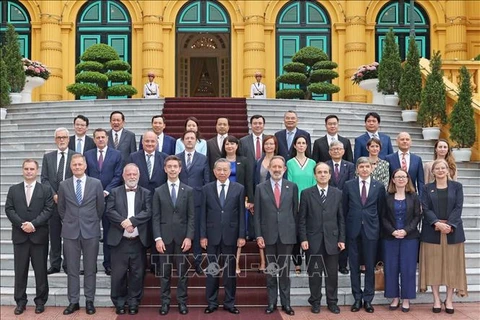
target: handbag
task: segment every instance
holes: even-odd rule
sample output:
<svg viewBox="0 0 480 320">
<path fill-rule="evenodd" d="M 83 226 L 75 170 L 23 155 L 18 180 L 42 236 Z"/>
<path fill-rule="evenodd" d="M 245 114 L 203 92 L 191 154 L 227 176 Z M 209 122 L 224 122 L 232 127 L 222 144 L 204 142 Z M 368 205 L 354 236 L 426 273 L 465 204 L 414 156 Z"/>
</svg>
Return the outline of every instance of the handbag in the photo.
<svg viewBox="0 0 480 320">
<path fill-rule="evenodd" d="M 384 263 L 381 261 L 380 261 L 376 264 L 374 273 L 375 275 L 375 290 L 378 291 L 383 291 L 385 287 L 384 270 Z"/>
</svg>

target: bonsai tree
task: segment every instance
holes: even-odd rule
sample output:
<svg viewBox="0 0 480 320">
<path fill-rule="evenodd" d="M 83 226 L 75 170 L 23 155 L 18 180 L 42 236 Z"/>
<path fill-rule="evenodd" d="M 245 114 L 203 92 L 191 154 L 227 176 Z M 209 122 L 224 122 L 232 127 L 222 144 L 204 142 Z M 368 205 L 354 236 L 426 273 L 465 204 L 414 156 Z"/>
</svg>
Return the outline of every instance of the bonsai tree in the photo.
<svg viewBox="0 0 480 320">
<path fill-rule="evenodd" d="M 412 110 L 417 109 L 421 100 L 422 82 L 421 73 L 419 63 L 419 52 L 416 45 L 415 38 L 411 36 L 409 42 L 409 46 L 407 55 L 407 59 L 404 64 L 401 75 L 399 86 L 399 97 L 400 101 L 399 103 L 403 110 Z"/>
<path fill-rule="evenodd" d="M 378 70 L 378 75 L 379 81 L 378 86 L 378 90 L 384 94 L 391 95 L 398 91 L 402 69 L 401 64 L 401 60 L 397 43 L 395 41 L 395 35 L 391 27 L 389 31 L 386 35 L 385 44 L 383 50 L 382 56 Z"/>
<path fill-rule="evenodd" d="M 137 93 L 136 89 L 130 85 L 126 84 L 111 84 L 115 82 L 130 82 L 132 77 L 128 70 L 130 70 L 130 65 L 126 62 L 121 60 L 114 48 L 105 44 L 95 44 L 90 47 L 82 54 L 81 59 L 83 61 L 76 65 L 76 83 L 67 86 L 67 91 L 78 96 L 97 96 L 100 100 L 110 96 L 131 96 Z"/>
<path fill-rule="evenodd" d="M 6 68 L 7 70 L 3 57 L 3 48 L 0 48 L 0 107 L 3 108 L 7 107 L 11 102 L 9 94 L 9 85 L 7 79 Z"/>
<path fill-rule="evenodd" d="M 286 84 L 299 85 L 299 88 L 287 89 L 287 88 L 277 91 L 276 97 L 286 99 L 301 99 L 312 100 L 312 93 L 319 94 L 332 94 L 340 91 L 339 87 L 328 82 L 338 77 L 338 73 L 332 69 L 338 67 L 337 63 L 330 61 L 327 54 L 320 49 L 315 47 L 304 47 L 297 52 L 292 58 L 292 62 L 284 65 L 283 70 L 286 72 L 277 78 L 277 82 Z"/>
<path fill-rule="evenodd" d="M 9 24 L 8 23 L 7 28 L 5 35 L 5 40 L 3 48 L 3 59 L 5 63 L 5 70 L 8 84 L 10 88 L 10 92 L 18 93 L 22 91 L 24 87 L 26 77 L 23 65 L 21 52 L 17 34 L 13 25 Z"/>
<path fill-rule="evenodd" d="M 434 127 L 440 124 L 446 124 L 447 120 L 446 111 L 446 91 L 443 79 L 443 71 L 440 69 L 442 64 L 440 51 L 435 51 L 430 63 L 430 74 L 427 76 L 424 88 L 421 95 L 421 101 L 418 116 L 418 120 L 422 125 L 424 127 Z"/>
<path fill-rule="evenodd" d="M 462 66 L 460 69 L 460 85 L 458 99 L 454 106 L 449 118 L 450 128 L 450 139 L 455 142 L 457 148 L 471 148 L 475 142 L 476 135 L 475 130 L 474 112 L 472 106 L 472 90 L 470 80 L 470 75 L 466 67 Z"/>
</svg>

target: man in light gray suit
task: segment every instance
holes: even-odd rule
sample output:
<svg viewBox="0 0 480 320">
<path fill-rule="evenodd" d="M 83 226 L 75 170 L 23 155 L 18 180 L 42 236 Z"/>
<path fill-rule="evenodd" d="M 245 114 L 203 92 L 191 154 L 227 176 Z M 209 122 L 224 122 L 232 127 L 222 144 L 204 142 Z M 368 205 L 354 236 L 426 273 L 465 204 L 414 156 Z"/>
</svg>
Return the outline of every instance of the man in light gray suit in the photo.
<svg viewBox="0 0 480 320">
<path fill-rule="evenodd" d="M 68 262 L 68 292 L 69 306 L 64 310 L 63 314 L 67 315 L 79 310 L 80 282 L 79 275 L 80 269 L 81 251 L 83 254 L 84 278 L 84 292 L 86 299 L 86 314 L 95 314 L 94 300 L 96 285 L 96 266 L 99 247 L 100 229 L 100 222 L 105 206 L 103 188 L 100 180 L 86 176 L 85 172 L 87 165 L 84 156 L 76 154 L 72 156 L 71 165 L 73 176 L 60 184 L 58 195 L 58 212 L 63 222 L 62 235 L 64 242 L 64 251 L 65 257 Z"/>
<path fill-rule="evenodd" d="M 70 167 L 71 158 L 76 153 L 68 148 L 69 138 L 69 132 L 66 128 L 60 127 L 55 130 L 55 142 L 58 149 L 43 156 L 41 178 L 41 183 L 50 187 L 53 194 L 54 205 L 51 218 L 49 222 L 50 248 L 50 267 L 47 271 L 47 275 L 60 272 L 60 268 L 62 264 L 62 259 L 61 255 L 62 249 L 62 242 L 61 235 L 62 225 L 57 208 L 59 183 L 73 176 Z M 66 273 L 66 261 L 63 259 L 63 268 Z"/>
<path fill-rule="evenodd" d="M 268 314 L 273 313 L 276 309 L 278 287 L 280 287 L 280 297 L 283 311 L 290 316 L 296 314 L 290 305 L 290 284 L 289 273 L 290 257 L 293 247 L 297 242 L 298 196 L 298 188 L 296 184 L 282 178 L 286 170 L 285 161 L 282 156 L 274 156 L 269 165 L 270 179 L 258 185 L 255 194 L 255 211 L 254 218 L 255 232 L 258 246 L 262 249 L 265 248 L 265 253 L 267 261 L 267 266 L 266 270 L 267 276 L 268 308 L 264 311 Z M 277 273 L 279 274 L 277 283 Z"/>
</svg>

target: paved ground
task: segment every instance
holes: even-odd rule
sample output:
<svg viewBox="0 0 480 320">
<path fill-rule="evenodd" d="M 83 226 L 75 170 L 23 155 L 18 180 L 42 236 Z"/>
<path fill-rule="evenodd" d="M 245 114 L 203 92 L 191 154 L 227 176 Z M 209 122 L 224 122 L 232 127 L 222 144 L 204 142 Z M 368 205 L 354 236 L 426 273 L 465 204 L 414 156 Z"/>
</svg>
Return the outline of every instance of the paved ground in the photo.
<svg viewBox="0 0 480 320">
<path fill-rule="evenodd" d="M 1 320 L 20 319 L 87 319 L 91 320 L 96 319 L 107 320 L 132 318 L 133 319 L 177 319 L 186 320 L 195 319 L 202 320 L 206 319 L 211 320 L 258 320 L 297 319 L 306 320 L 331 319 L 336 320 L 351 319 L 374 320 L 394 320 L 398 319 L 413 320 L 417 319 L 426 320 L 432 319 L 435 320 L 450 319 L 461 320 L 480 319 L 480 303 L 455 303 L 455 314 L 451 315 L 445 313 L 443 309 L 441 314 L 433 314 L 431 311 L 431 305 L 424 304 L 416 305 L 412 304 L 410 313 L 403 313 L 399 310 L 393 311 L 389 311 L 386 305 L 375 306 L 375 313 L 369 314 L 363 311 L 355 313 L 351 313 L 348 306 L 342 306 L 340 315 L 335 315 L 322 307 L 320 315 L 313 315 L 308 307 L 294 307 L 296 315 L 291 317 L 286 315 L 280 311 L 268 316 L 264 314 L 263 308 L 242 308 L 240 315 L 231 315 L 222 310 L 220 310 L 208 316 L 203 313 L 203 308 L 190 308 L 190 313 L 186 316 L 182 316 L 178 314 L 176 308 L 172 308 L 170 312 L 167 316 L 159 316 L 157 308 L 140 308 L 139 314 L 135 316 L 117 316 L 112 308 L 97 308 L 97 313 L 92 316 L 86 315 L 84 308 L 72 315 L 68 316 L 63 316 L 63 307 L 47 307 L 45 312 L 41 315 L 34 314 L 34 307 L 28 307 L 25 313 L 17 317 L 13 315 L 14 306 L 1 306 L 1 311 L 0 316 Z"/>
</svg>

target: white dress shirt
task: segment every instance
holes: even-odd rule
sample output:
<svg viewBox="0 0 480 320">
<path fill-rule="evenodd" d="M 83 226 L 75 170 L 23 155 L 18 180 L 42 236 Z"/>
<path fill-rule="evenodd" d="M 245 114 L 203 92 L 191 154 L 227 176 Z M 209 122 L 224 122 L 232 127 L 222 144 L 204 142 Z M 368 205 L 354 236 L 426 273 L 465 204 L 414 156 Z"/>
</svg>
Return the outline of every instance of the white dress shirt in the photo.
<svg viewBox="0 0 480 320">
<path fill-rule="evenodd" d="M 77 180 L 81 180 L 82 181 L 81 185 L 82 191 L 82 200 L 83 200 L 85 193 L 85 187 L 86 181 L 87 176 L 85 174 L 80 178 L 76 178 L 78 177 L 73 176 L 73 181 L 74 191 L 76 194 Z"/>
<path fill-rule="evenodd" d="M 112 129 L 112 135 L 113 143 L 114 145 L 115 138 L 115 134 L 118 134 L 118 140 L 120 143 L 122 132 L 123 134 L 123 128 L 118 131 L 116 131 Z"/>
<path fill-rule="evenodd" d="M 157 136 L 157 144 L 158 142 L 157 149 L 158 151 L 162 152 L 164 139 L 164 133 L 162 132 L 161 134 Z"/>
<path fill-rule="evenodd" d="M 127 197 L 128 217 L 129 218 L 133 216 L 135 216 L 135 198 L 136 192 L 126 192 Z M 130 233 L 125 230 L 124 231 L 123 236 L 129 238 L 133 238 L 138 236 L 139 234 L 138 229 L 139 228 L 135 227 L 133 233 Z M 138 186 L 134 187 L 138 189 Z"/>
<path fill-rule="evenodd" d="M 230 182 L 230 181 L 228 178 L 223 184 L 225 185 L 224 189 L 225 195 L 226 198 L 228 190 Z M 220 196 L 220 195 L 222 188 L 222 181 L 221 183 L 218 179 L 217 182 L 217 194 L 219 198 Z"/>
<path fill-rule="evenodd" d="M 406 152 L 405 153 L 405 157 L 407 168 L 407 172 L 410 167 L 410 152 L 408 151 Z M 398 156 L 400 165 L 400 169 L 402 166 L 402 162 L 403 152 L 400 150 L 398 150 Z"/>
<path fill-rule="evenodd" d="M 76 147 L 80 139 L 80 146 L 81 144 L 80 153 L 82 154 L 84 153 L 85 143 L 85 136 L 81 137 L 80 137 L 76 135 L 75 136 L 75 150 L 76 152 Z"/>
<path fill-rule="evenodd" d="M 327 196 L 328 192 L 328 183 L 327 186 L 323 188 L 318 185 L 317 183 L 317 185 L 318 191 L 321 196 L 321 192 L 322 188 L 324 191 L 325 197 Z"/>
<path fill-rule="evenodd" d="M 63 151 L 57 149 L 57 166 L 56 164 L 57 171 L 58 173 L 58 168 L 60 163 L 61 157 L 61 152 L 65 153 L 64 154 L 64 160 L 63 174 L 62 181 L 65 180 L 65 175 L 67 166 L 68 148 L 67 148 Z"/>
<path fill-rule="evenodd" d="M 368 199 L 370 185 L 371 179 L 369 176 L 366 180 L 365 178 L 366 194 L 366 195 Z M 361 195 L 363 184 L 363 180 L 360 176 L 359 179 L 359 185 L 360 195 Z"/>
<path fill-rule="evenodd" d="M 217 141 L 220 151 L 222 151 L 223 143 L 223 141 L 227 138 L 228 134 L 223 135 L 217 134 Z"/>
<path fill-rule="evenodd" d="M 97 161 L 99 160 L 100 156 L 100 150 L 104 151 L 103 152 L 103 159 L 105 162 L 105 159 L 108 147 L 106 145 L 104 149 L 101 149 L 97 148 Z"/>
</svg>

